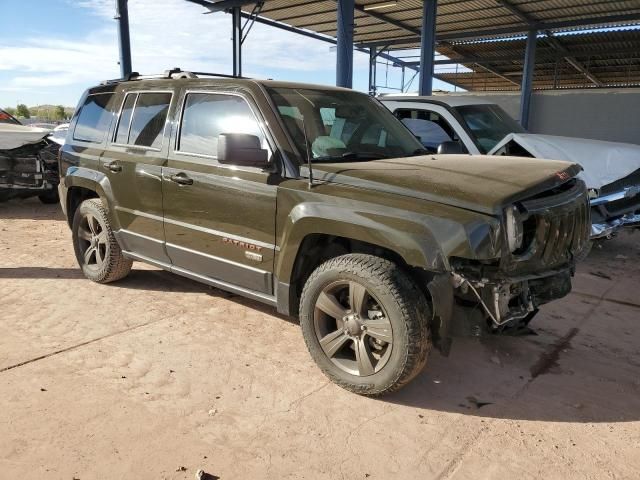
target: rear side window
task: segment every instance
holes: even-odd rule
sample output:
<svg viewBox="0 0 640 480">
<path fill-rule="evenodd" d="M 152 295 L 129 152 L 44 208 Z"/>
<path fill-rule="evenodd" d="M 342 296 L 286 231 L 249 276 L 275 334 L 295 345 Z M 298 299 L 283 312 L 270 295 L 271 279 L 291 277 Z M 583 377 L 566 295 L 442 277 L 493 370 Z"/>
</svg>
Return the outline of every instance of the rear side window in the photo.
<svg viewBox="0 0 640 480">
<path fill-rule="evenodd" d="M 104 94 L 97 94 L 89 95 L 82 106 L 78 116 L 73 136 L 74 140 L 96 143 L 100 143 L 104 140 L 106 133 L 110 126 L 112 117 L 112 113 L 109 108 L 109 105 L 113 96 L 112 92 Z"/>
<path fill-rule="evenodd" d="M 460 140 L 454 130 L 446 119 L 436 112 L 428 110 L 421 110 L 399 109 L 393 113 L 398 118 L 419 138 L 421 142 L 426 148 L 435 152 L 440 144 L 447 141 Z"/>
<path fill-rule="evenodd" d="M 119 144 L 127 144 L 158 149 L 162 146 L 164 128 L 172 96 L 171 92 L 152 92 L 150 93 L 130 93 L 125 98 L 114 140 Z"/>
<path fill-rule="evenodd" d="M 266 148 L 266 142 L 258 123 L 249 106 L 245 100 L 238 96 L 232 95 L 201 93 L 189 93 L 186 97 L 179 138 L 178 150 L 184 153 L 188 153 L 216 157 L 217 153 L 218 135 L 225 133 L 244 133 L 258 136 L 264 148 Z"/>
</svg>

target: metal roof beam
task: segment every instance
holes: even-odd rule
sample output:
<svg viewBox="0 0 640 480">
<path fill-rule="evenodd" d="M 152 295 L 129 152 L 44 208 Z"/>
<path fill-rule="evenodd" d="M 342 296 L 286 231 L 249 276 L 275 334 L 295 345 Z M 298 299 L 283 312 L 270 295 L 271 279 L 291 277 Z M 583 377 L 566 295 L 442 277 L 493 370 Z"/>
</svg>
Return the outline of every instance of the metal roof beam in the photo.
<svg viewBox="0 0 640 480">
<path fill-rule="evenodd" d="M 570 20 L 535 24 L 533 27 L 541 30 L 547 30 L 564 29 L 597 25 L 617 24 L 625 22 L 636 22 L 640 23 L 640 11 L 634 13 L 584 18 L 576 20 Z M 498 37 L 502 35 L 525 34 L 532 26 L 523 25 L 523 26 L 454 32 L 437 35 L 436 41 L 451 41 L 475 39 L 491 37 Z M 358 46 L 367 47 L 378 45 L 383 43 L 391 45 L 400 45 L 410 43 L 420 43 L 420 36 L 407 36 L 394 39 L 388 39 L 377 41 L 359 43 Z"/>
<path fill-rule="evenodd" d="M 564 60 L 585 76 L 590 81 L 599 87 L 603 87 L 603 82 L 594 75 L 566 49 L 566 48 L 553 34 L 553 33 L 548 30 L 544 32 L 547 36 L 547 40 L 552 47 L 563 55 Z"/>
<path fill-rule="evenodd" d="M 397 20 L 393 19 L 386 15 L 376 12 L 372 10 L 365 10 L 365 7 L 361 5 L 355 4 L 354 8 L 358 11 L 363 13 L 371 17 L 397 27 L 403 30 L 407 31 L 416 35 L 420 35 L 421 33 L 420 29 L 409 25 Z"/>
<path fill-rule="evenodd" d="M 249 4 L 256 3 L 256 0 L 220 0 L 216 1 L 196 0 L 186 0 L 195 3 L 196 3 L 205 7 L 213 12 L 225 11 L 237 7 L 242 7 Z"/>
<path fill-rule="evenodd" d="M 522 61 L 524 57 L 520 54 L 515 55 L 509 55 L 485 57 L 467 57 L 451 58 L 436 60 L 435 65 L 450 65 L 461 64 L 480 63 L 513 62 Z M 599 57 L 604 57 L 616 54 L 630 54 L 637 53 L 636 58 L 640 58 L 640 49 L 637 47 L 629 47 L 624 49 L 616 48 L 605 49 L 596 51 L 590 50 L 572 51 L 571 55 L 576 58 L 588 56 Z M 555 60 L 565 58 L 567 54 L 556 51 L 552 53 L 544 52 L 537 52 L 536 57 L 540 60 Z M 407 61 L 407 65 L 419 65 L 418 61 Z"/>
<path fill-rule="evenodd" d="M 336 38 L 317 34 L 311 31 L 304 30 L 281 23 L 259 16 L 254 18 L 255 22 L 275 28 L 294 33 L 328 43 L 335 45 L 337 44 Z M 420 69 L 415 65 L 411 65 L 404 61 L 394 56 L 380 52 L 378 56 L 394 63 L 394 65 L 403 66 L 412 70 L 417 71 Z M 354 46 L 355 50 L 369 54 L 369 50 L 358 46 Z M 250 14 L 245 12 L 241 12 L 241 16 L 245 18 L 250 18 Z"/>
<path fill-rule="evenodd" d="M 505 80 L 518 86 L 520 86 L 520 83 L 506 76 L 490 64 L 481 64 L 482 59 L 464 49 L 462 46 L 449 44 L 445 42 L 441 42 L 443 43 L 454 52 L 467 57 L 470 59 L 476 59 L 473 62 L 477 67 L 501 78 Z"/>
<path fill-rule="evenodd" d="M 534 19 L 514 5 L 508 0 L 495 0 L 498 4 L 509 11 L 513 15 L 517 17 L 527 25 L 530 26 L 535 26 L 537 22 Z"/>
<path fill-rule="evenodd" d="M 589 72 L 587 68 L 578 61 L 575 57 L 571 56 L 569 52 L 559 40 L 555 38 L 552 32 L 548 30 L 545 31 L 549 44 L 556 50 L 562 53 L 564 60 L 580 72 L 593 83 L 598 86 L 603 86 L 602 82 L 595 76 Z M 537 23 L 533 18 L 514 5 L 508 0 L 496 0 L 498 3 L 514 15 L 530 26 L 535 27 Z"/>
</svg>

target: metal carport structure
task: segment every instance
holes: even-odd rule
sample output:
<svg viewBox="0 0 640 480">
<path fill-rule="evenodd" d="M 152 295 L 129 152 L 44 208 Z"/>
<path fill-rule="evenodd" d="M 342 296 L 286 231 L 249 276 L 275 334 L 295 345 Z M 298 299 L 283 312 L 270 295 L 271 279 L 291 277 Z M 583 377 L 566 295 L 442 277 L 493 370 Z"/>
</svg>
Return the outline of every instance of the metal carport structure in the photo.
<svg viewBox="0 0 640 480">
<path fill-rule="evenodd" d="M 586 78 L 593 75 L 583 63 L 566 49 L 560 34 L 572 31 L 593 31 L 640 24 L 640 0 L 357 0 L 185 0 L 201 5 L 210 11 L 230 13 L 233 27 L 233 75 L 242 75 L 242 44 L 253 23 L 257 22 L 335 44 L 337 48 L 336 71 L 336 85 L 352 87 L 353 48 L 370 53 L 369 84 L 375 86 L 375 67 L 377 58 L 383 58 L 402 68 L 420 71 L 419 94 L 431 95 L 436 51 L 451 57 L 450 63 L 461 63 L 471 69 L 510 82 L 521 89 L 521 124 L 527 125 L 536 64 L 536 50 L 542 36 L 565 61 Z M 519 81 L 505 74 L 492 62 L 484 59 L 485 53 L 476 45 L 505 38 L 520 42 L 524 50 L 519 67 L 522 72 Z M 116 0 L 122 75 L 131 71 L 127 0 Z M 392 54 L 394 50 L 403 50 L 420 48 L 419 62 L 409 62 Z"/>
</svg>

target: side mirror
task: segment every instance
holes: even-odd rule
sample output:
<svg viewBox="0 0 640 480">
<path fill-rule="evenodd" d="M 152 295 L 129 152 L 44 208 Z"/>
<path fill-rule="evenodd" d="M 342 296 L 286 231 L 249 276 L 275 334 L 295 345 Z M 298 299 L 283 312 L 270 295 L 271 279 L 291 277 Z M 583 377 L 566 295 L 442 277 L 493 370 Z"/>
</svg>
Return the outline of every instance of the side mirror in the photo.
<svg viewBox="0 0 640 480">
<path fill-rule="evenodd" d="M 261 148 L 260 140 L 257 136 L 249 134 L 233 133 L 223 133 L 218 136 L 217 155 L 218 162 L 225 164 L 254 167 L 261 168 L 265 168 L 269 165 L 268 160 L 268 151 Z"/>
<path fill-rule="evenodd" d="M 447 155 L 448 154 L 462 154 L 467 153 L 465 148 L 459 140 L 455 141 L 446 141 L 438 145 L 437 150 L 437 154 Z"/>
</svg>

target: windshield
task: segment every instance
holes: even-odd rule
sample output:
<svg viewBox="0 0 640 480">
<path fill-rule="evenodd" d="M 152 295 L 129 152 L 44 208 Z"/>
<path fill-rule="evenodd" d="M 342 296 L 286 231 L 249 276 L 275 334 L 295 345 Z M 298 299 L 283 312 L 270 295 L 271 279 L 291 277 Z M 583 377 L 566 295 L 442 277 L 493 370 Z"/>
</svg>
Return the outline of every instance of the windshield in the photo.
<svg viewBox="0 0 640 480">
<path fill-rule="evenodd" d="M 0 109 L 0 123 L 4 123 L 11 124 L 21 125 L 21 123 L 11 115 L 5 111 L 4 110 Z"/>
<path fill-rule="evenodd" d="M 426 153 L 415 136 L 384 107 L 367 96 L 356 92 L 324 89 L 292 88 L 268 88 L 270 94 L 287 130 L 300 152 L 306 157 L 305 129 L 312 162 L 329 162 L 363 160 L 402 157 Z"/>
<path fill-rule="evenodd" d="M 505 136 L 511 133 L 525 133 L 527 132 L 499 106 L 491 104 L 484 104 L 482 105 L 470 105 L 454 107 L 468 127 L 482 153 L 487 153 L 493 149 L 497 143 L 501 141 Z"/>
</svg>

